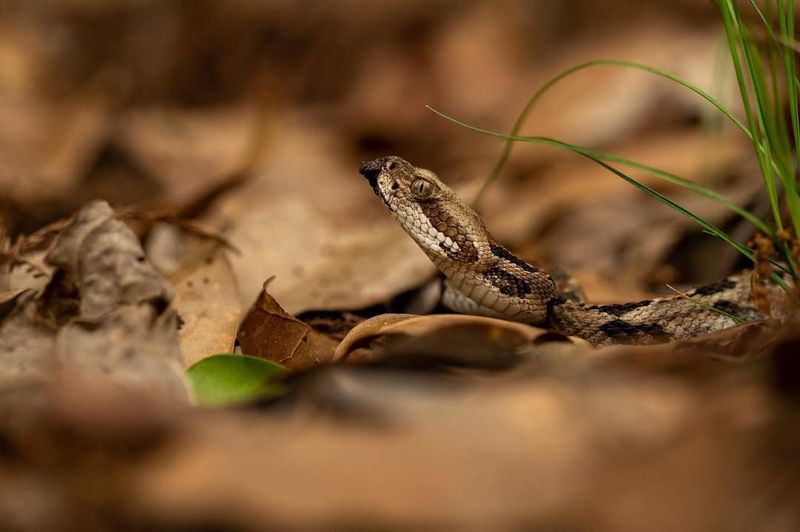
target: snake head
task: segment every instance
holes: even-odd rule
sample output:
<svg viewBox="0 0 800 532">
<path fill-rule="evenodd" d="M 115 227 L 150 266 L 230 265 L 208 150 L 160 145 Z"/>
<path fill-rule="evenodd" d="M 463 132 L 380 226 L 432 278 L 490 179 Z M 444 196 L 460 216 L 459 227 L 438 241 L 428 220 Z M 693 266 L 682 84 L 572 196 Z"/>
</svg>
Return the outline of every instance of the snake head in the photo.
<svg viewBox="0 0 800 532">
<path fill-rule="evenodd" d="M 415 203 L 431 201 L 453 193 L 433 173 L 427 170 L 417 168 L 399 156 L 384 156 L 361 164 L 359 171 L 368 181 L 375 192 L 393 211 L 397 209 L 399 203 Z"/>
<path fill-rule="evenodd" d="M 454 192 L 431 171 L 416 167 L 398 156 L 386 156 L 361 164 L 360 173 L 366 177 L 375 192 L 386 205 L 397 222 L 432 259 L 449 262 L 473 263 L 478 260 L 479 251 L 471 236 L 487 233 L 477 213 L 461 202 Z"/>
</svg>

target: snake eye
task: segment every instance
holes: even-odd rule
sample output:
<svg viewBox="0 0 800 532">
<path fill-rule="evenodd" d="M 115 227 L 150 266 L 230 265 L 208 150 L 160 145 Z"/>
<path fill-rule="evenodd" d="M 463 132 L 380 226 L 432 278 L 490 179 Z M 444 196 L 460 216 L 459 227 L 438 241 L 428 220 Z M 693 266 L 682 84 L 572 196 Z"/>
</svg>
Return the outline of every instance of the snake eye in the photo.
<svg viewBox="0 0 800 532">
<path fill-rule="evenodd" d="M 385 168 L 387 171 L 391 171 L 395 169 L 397 167 L 397 163 L 394 161 L 390 161 L 385 164 Z"/>
<path fill-rule="evenodd" d="M 412 192 L 416 197 L 421 198 L 426 198 L 430 196 L 433 191 L 433 187 L 431 183 L 424 179 L 415 179 L 412 183 L 410 188 Z"/>
</svg>

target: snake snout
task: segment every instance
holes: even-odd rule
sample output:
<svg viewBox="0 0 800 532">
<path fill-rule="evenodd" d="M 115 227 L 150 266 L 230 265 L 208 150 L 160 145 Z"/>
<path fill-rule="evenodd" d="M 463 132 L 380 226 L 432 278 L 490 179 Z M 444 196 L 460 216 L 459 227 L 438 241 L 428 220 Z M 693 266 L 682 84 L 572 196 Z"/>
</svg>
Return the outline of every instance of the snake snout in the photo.
<svg viewBox="0 0 800 532">
<path fill-rule="evenodd" d="M 383 166 L 383 159 L 382 158 L 369 161 L 363 162 L 358 170 L 369 182 L 374 190 L 377 186 L 377 179 Z"/>
</svg>

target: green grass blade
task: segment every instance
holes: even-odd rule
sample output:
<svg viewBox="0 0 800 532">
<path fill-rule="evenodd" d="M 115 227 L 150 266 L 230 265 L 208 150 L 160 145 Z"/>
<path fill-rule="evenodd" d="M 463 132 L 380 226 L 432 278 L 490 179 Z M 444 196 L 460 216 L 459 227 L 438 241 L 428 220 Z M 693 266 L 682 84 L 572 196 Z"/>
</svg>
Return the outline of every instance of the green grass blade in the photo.
<svg viewBox="0 0 800 532">
<path fill-rule="evenodd" d="M 671 173 L 607 152 L 589 150 L 573 145 L 565 143 L 560 143 L 565 148 L 578 152 L 585 152 L 606 161 L 616 162 L 632 168 L 639 169 L 673 184 L 680 186 L 721 204 L 750 223 L 759 231 L 769 236 L 773 235 L 772 229 L 760 219 L 725 196 L 709 188 Z"/>
<path fill-rule="evenodd" d="M 754 116 L 757 127 L 750 126 L 757 141 L 756 147 L 764 183 L 777 232 L 783 231 L 784 227 L 778 187 L 776 182 L 780 182 L 792 225 L 795 230 L 800 229 L 800 202 L 796 193 L 796 182 L 794 168 L 794 157 L 791 153 L 787 127 L 784 123 L 782 97 L 771 100 L 765 86 L 766 80 L 778 78 L 782 75 L 777 69 L 765 71 L 762 58 L 763 54 L 750 35 L 750 31 L 742 21 L 740 14 L 731 0 L 726 0 L 728 17 L 731 22 L 730 38 L 734 39 L 736 46 L 741 49 L 750 82 L 754 106 Z M 786 262 L 793 276 L 797 277 L 797 266 L 788 245 L 783 242 L 778 242 L 777 249 Z M 787 7 L 781 4 L 778 6 L 779 24 L 785 27 L 785 22 L 780 22 Z M 774 45 L 767 53 L 784 48 L 778 44 L 776 37 Z M 765 20 L 768 32 L 774 36 L 770 24 Z M 794 79 L 787 72 L 787 79 Z"/>
<path fill-rule="evenodd" d="M 697 223 L 711 234 L 717 236 L 731 245 L 752 260 L 753 252 L 743 244 L 731 237 L 709 222 L 684 208 L 667 197 L 644 184 L 628 176 L 622 172 L 606 163 L 598 157 L 589 154 L 582 150 L 577 153 L 590 159 L 619 177 L 679 212 Z M 461 126 L 474 131 L 499 138 L 509 138 L 513 140 L 528 141 L 531 137 L 511 137 L 505 134 L 472 126 L 451 117 L 432 108 L 428 107 L 433 112 Z M 548 143 L 562 147 L 566 147 L 566 143 L 557 143 L 552 141 Z"/>
<path fill-rule="evenodd" d="M 671 290 L 680 297 L 685 299 L 705 309 L 729 318 L 738 324 L 745 323 L 743 319 L 730 313 L 691 296 L 686 293 L 675 288 L 668 284 L 665 286 Z"/>
<path fill-rule="evenodd" d="M 747 120 L 770 206 L 772 216 L 777 232 L 784 231 L 777 181 L 790 193 L 785 195 L 790 213 L 795 210 L 800 220 L 800 205 L 792 191 L 796 190 L 796 184 L 794 180 L 792 157 L 787 156 L 789 140 L 780 138 L 780 128 L 775 126 L 776 122 L 782 119 L 779 112 L 779 102 L 770 102 L 767 91 L 764 86 L 767 77 L 755 46 L 733 0 L 720 0 L 718 4 L 723 18 L 723 22 Z M 797 277 L 797 268 L 789 248 L 785 243 L 778 242 L 777 248 L 785 261 L 793 277 Z M 774 152 L 779 156 L 777 162 L 773 156 Z"/>
<path fill-rule="evenodd" d="M 771 260 L 772 264 L 797 278 L 798 269 L 788 245 L 777 236 L 785 227 L 783 215 L 788 212 L 790 225 L 796 235 L 800 235 L 800 184 L 798 180 L 798 161 L 800 157 L 800 107 L 797 100 L 800 90 L 795 54 L 800 48 L 795 40 L 794 2 L 790 0 L 765 0 L 762 7 L 754 0 L 748 0 L 767 33 L 768 39 L 754 38 L 752 28 L 744 19 L 736 0 L 716 0 L 723 22 L 724 34 L 744 109 L 745 121 L 740 120 L 724 104 L 696 85 L 665 71 L 631 61 L 600 60 L 587 62 L 568 69 L 551 79 L 530 98 L 516 119 L 510 135 L 471 126 L 430 108 L 435 113 L 466 128 L 485 134 L 504 139 L 506 143 L 497 161 L 475 199 L 476 209 L 488 189 L 501 173 L 509 158 L 515 141 L 535 142 L 566 149 L 586 157 L 697 223 L 707 232 L 723 240 L 753 260 L 752 251 L 716 227 L 677 204 L 667 197 L 608 164 L 609 162 L 644 171 L 661 179 L 688 189 L 723 205 L 749 222 L 758 230 L 773 239 L 781 259 Z M 613 66 L 637 69 L 674 82 L 692 91 L 708 102 L 745 134 L 754 147 L 770 209 L 772 222 L 768 224 L 713 190 L 664 171 L 611 153 L 588 149 L 545 137 L 520 136 L 519 132 L 536 104 L 547 91 L 564 79 L 584 69 L 599 66 Z M 787 289 L 782 278 L 772 275 L 776 283 Z M 785 120 L 784 111 L 787 100 L 791 120 Z"/>
<path fill-rule="evenodd" d="M 772 2 L 765 2 L 765 8 L 770 12 L 766 15 L 754 0 L 749 0 L 750 5 L 757 14 L 769 37 L 769 41 L 766 50 L 767 61 L 769 65 L 766 76 L 770 84 L 770 95 L 772 116 L 770 122 L 774 122 L 776 137 L 779 142 L 780 154 L 777 161 L 784 164 L 781 174 L 792 174 L 792 159 L 789 133 L 786 122 L 780 114 L 782 110 L 783 93 L 781 89 L 782 81 L 778 64 L 785 56 L 783 52 L 785 48 L 783 44 L 783 38 L 777 35 L 770 20 L 774 17 L 773 6 Z M 777 0 L 779 26 L 782 27 L 783 20 L 780 16 L 782 9 L 780 5 L 781 0 Z M 786 79 L 792 79 L 791 75 Z"/>
<path fill-rule="evenodd" d="M 798 109 L 798 89 L 795 56 L 795 49 L 782 45 L 781 50 L 787 82 L 787 98 L 789 103 L 792 133 L 794 141 L 794 156 L 795 164 L 800 158 L 800 117 Z M 792 167 L 791 179 L 787 179 L 783 184 L 795 236 L 800 238 L 800 206 L 796 189 L 797 174 L 796 169 Z M 794 42 L 795 37 L 794 20 L 794 1 L 778 0 L 779 29 L 782 41 Z"/>
<path fill-rule="evenodd" d="M 788 82 L 787 85 L 788 92 L 787 97 L 790 108 L 792 130 L 795 144 L 795 156 L 800 158 L 800 118 L 798 114 L 798 105 L 797 98 L 798 92 L 798 87 L 795 58 L 796 50 L 785 45 L 781 47 L 781 53 L 784 63 L 785 72 L 787 80 L 792 80 L 795 82 Z M 778 0 L 779 18 L 779 26 L 781 38 L 781 42 L 794 42 L 795 37 L 794 20 L 794 1 L 784 2 L 784 0 Z"/>
<path fill-rule="evenodd" d="M 767 235 L 773 235 L 771 228 L 749 212 L 741 207 L 725 196 L 699 184 L 662 170 L 607 152 L 588 149 L 568 143 L 545 137 L 511 135 L 481 128 L 463 122 L 428 106 L 428 109 L 440 116 L 464 128 L 483 134 L 503 139 L 509 142 L 528 142 L 548 145 L 568 150 L 591 158 L 623 164 L 630 167 L 642 170 L 666 181 L 688 189 L 723 205 L 744 218 L 760 231 Z"/>
<path fill-rule="evenodd" d="M 721 0 L 720 6 L 726 33 L 745 111 L 752 137 L 767 193 L 774 222 L 778 231 L 783 229 L 780 212 L 779 199 L 773 169 L 772 152 L 766 129 L 764 109 L 763 71 L 759 72 L 754 58 L 755 54 L 751 41 L 747 36 L 736 5 L 732 0 Z M 748 78 L 744 78 L 746 70 Z M 749 89 L 747 83 L 748 79 L 750 84 Z"/>
<path fill-rule="evenodd" d="M 692 220 L 705 230 L 704 231 L 719 238 L 733 247 L 750 260 L 755 263 L 755 256 L 752 250 L 717 227 L 703 218 L 686 209 L 669 198 L 644 184 L 626 175 L 617 169 L 595 158 L 586 156 L 624 180 L 638 188 L 679 213 Z M 777 275 L 773 274 L 772 279 L 785 290 L 789 290 L 788 285 Z"/>
<path fill-rule="evenodd" d="M 665 71 L 635 62 L 618 60 L 595 60 L 580 64 L 562 72 L 545 83 L 526 103 L 515 122 L 510 133 L 511 137 L 517 135 L 540 98 L 554 86 L 568 77 L 582 70 L 600 66 L 611 66 L 635 69 L 658 76 L 676 83 L 692 91 L 712 105 L 738 128 L 752 141 L 754 137 L 747 127 L 724 104 L 696 85 L 679 77 Z M 498 160 L 473 201 L 473 207 L 478 208 L 487 190 L 497 178 L 506 164 L 513 148 L 513 141 L 508 141 L 504 147 Z"/>
<path fill-rule="evenodd" d="M 669 207 L 697 223 L 706 232 L 721 239 L 733 247 L 751 261 L 756 260 L 753 251 L 746 246 L 703 218 L 689 211 L 666 196 L 632 178 L 615 168 L 607 164 L 590 150 L 580 148 L 573 151 L 593 161 L 619 177 L 660 201 Z M 537 142 L 567 149 L 571 149 L 573 145 L 550 139 L 520 136 L 511 136 L 507 134 L 473 126 L 441 112 L 429 106 L 425 106 L 436 114 L 458 125 L 470 130 L 493 137 L 514 141 Z M 773 273 L 772 279 L 785 290 L 789 289 L 785 282 L 778 276 Z M 774 264 L 781 269 L 781 264 Z"/>
<path fill-rule="evenodd" d="M 629 183 L 688 218 L 692 220 L 709 233 L 721 239 L 732 246 L 745 256 L 752 260 L 754 259 L 752 250 L 717 227 L 710 222 L 692 212 L 678 204 L 668 197 L 664 195 L 613 167 L 598 159 L 590 156 L 585 156 L 587 157 Z"/>
<path fill-rule="evenodd" d="M 747 127 L 750 140 L 755 143 L 756 139 L 754 130 L 755 122 L 750 97 L 741 62 L 739 51 L 739 41 L 736 20 L 734 17 L 734 8 L 732 3 L 726 0 L 720 0 L 718 4 L 723 20 L 723 25 L 729 49 L 729 53 L 732 61 L 748 125 Z"/>
</svg>

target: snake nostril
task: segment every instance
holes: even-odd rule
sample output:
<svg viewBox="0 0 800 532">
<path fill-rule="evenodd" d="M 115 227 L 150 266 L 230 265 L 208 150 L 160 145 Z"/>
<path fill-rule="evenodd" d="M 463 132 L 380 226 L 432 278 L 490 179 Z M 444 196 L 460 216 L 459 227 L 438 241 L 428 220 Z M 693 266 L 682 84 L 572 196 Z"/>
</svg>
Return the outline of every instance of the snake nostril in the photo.
<svg viewBox="0 0 800 532">
<path fill-rule="evenodd" d="M 359 171 L 369 182 L 372 187 L 375 188 L 377 184 L 377 179 L 382 167 L 381 160 L 380 159 L 376 160 L 368 161 L 362 163 L 360 166 Z"/>
</svg>

